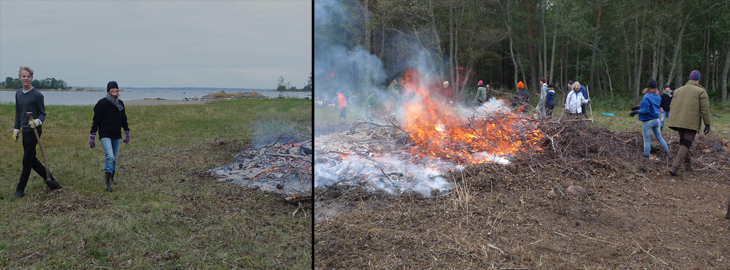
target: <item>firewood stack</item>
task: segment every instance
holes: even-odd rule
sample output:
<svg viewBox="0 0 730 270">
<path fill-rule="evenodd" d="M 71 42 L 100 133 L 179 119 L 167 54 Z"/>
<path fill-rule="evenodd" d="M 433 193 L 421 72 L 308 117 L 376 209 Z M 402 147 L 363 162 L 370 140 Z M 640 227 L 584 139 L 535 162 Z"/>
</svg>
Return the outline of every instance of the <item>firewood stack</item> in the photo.
<svg viewBox="0 0 730 270">
<path fill-rule="evenodd" d="M 234 157 L 236 161 L 227 166 L 210 170 L 212 174 L 219 177 L 218 182 L 230 181 L 250 188 L 257 189 L 270 193 L 278 194 L 290 202 L 297 202 L 303 199 L 311 198 L 312 172 L 312 140 L 302 141 L 303 142 L 285 143 L 276 142 L 259 148 L 248 148 Z"/>
</svg>

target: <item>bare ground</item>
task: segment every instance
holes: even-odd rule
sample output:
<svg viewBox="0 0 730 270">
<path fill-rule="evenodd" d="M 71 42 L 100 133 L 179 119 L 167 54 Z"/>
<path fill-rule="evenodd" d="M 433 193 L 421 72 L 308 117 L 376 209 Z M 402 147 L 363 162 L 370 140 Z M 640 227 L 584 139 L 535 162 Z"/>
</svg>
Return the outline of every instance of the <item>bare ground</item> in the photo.
<svg viewBox="0 0 730 270">
<path fill-rule="evenodd" d="M 662 154 L 656 140 L 652 139 L 652 153 L 660 160 L 648 160 L 643 155 L 643 139 L 640 132 L 616 132 L 586 124 L 572 122 L 543 124 L 541 130 L 554 139 L 546 139 L 543 153 L 518 157 L 510 165 L 486 164 L 471 166 L 460 172 L 450 173 L 455 187 L 447 196 L 427 199 L 415 194 L 392 197 L 381 194 L 367 194 L 358 189 L 347 191 L 337 188 L 318 190 L 315 205 L 315 269 L 559 269 L 730 269 L 729 225 L 724 217 L 730 192 L 726 175 L 730 172 L 727 143 L 713 134 L 697 137 L 691 149 L 694 172 L 680 171 L 680 176 L 670 176 L 668 166 L 678 149 L 678 137 L 669 130 L 663 130 L 671 151 L 669 157 Z M 571 195 L 565 191 L 569 185 L 581 186 L 587 191 L 586 195 Z M 554 188 L 558 196 L 548 198 L 548 192 Z"/>
</svg>

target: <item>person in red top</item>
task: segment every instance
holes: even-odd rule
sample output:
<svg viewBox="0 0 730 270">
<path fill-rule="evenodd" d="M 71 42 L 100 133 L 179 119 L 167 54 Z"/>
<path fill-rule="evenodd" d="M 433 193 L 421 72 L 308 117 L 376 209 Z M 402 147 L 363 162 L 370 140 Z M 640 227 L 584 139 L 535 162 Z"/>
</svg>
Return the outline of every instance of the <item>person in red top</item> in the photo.
<svg viewBox="0 0 730 270">
<path fill-rule="evenodd" d="M 343 92 L 338 91 L 337 93 L 337 97 L 339 105 L 340 111 L 340 118 L 345 119 L 346 119 L 346 112 L 347 102 Z"/>
</svg>

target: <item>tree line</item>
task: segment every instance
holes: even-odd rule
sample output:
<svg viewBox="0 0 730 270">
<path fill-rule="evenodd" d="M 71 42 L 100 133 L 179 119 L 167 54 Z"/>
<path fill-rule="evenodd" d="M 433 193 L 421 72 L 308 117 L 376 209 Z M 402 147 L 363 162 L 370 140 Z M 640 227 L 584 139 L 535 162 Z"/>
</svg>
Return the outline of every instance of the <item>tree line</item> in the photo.
<svg viewBox="0 0 730 270">
<path fill-rule="evenodd" d="M 315 37 L 339 43 L 351 48 L 359 45 L 379 59 L 391 77 L 409 66 L 417 49 L 427 58 L 428 66 L 439 77 L 451 82 L 454 96 L 462 96 L 476 88 L 476 81 L 483 80 L 497 87 L 514 88 L 518 81 L 524 81 L 528 91 L 539 91 L 539 79 L 543 78 L 557 86 L 565 86 L 568 80 L 577 80 L 588 86 L 592 95 L 606 99 L 639 97 L 650 78 L 656 79 L 660 86 L 667 84 L 678 87 L 687 82 L 690 72 L 695 69 L 701 72 L 701 83 L 714 100 L 728 102 L 727 92 L 730 63 L 730 0 L 657 0 L 645 1 L 623 0 L 442 0 L 353 0 L 340 2 L 347 14 L 347 23 L 325 21 L 315 27 Z M 382 85 L 387 82 L 365 82 Z"/>
<path fill-rule="evenodd" d="M 277 85 L 276 90 L 279 91 L 293 90 L 297 90 L 296 86 L 291 86 L 289 82 L 285 82 L 285 80 L 282 75 L 281 77 L 277 79 Z M 310 72 L 310 76 L 309 76 L 307 81 L 304 86 L 301 90 L 312 90 L 312 86 L 313 78 L 312 80 L 312 75 Z"/>
<path fill-rule="evenodd" d="M 58 80 L 54 78 L 45 78 L 47 79 L 39 80 L 35 79 L 31 81 L 31 85 L 37 89 L 63 89 L 68 88 L 67 83 L 62 80 Z M 21 81 L 17 78 L 7 77 L 4 82 L 0 82 L 0 86 L 7 88 L 14 89 L 19 89 L 23 87 Z"/>
</svg>

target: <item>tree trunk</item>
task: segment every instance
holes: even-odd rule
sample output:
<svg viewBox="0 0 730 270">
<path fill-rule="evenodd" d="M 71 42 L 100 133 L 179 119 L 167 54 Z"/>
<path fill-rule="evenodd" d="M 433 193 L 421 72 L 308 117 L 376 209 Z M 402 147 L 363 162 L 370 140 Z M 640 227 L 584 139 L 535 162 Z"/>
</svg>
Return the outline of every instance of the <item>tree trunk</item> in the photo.
<svg viewBox="0 0 730 270">
<path fill-rule="evenodd" d="M 548 81 L 549 83 L 553 83 L 554 68 L 556 43 L 557 31 L 557 17 L 558 15 L 556 11 L 554 21 L 553 38 L 551 60 L 549 72 L 549 77 Z"/>
<path fill-rule="evenodd" d="M 677 59 L 677 72 L 675 73 L 677 84 L 676 82 L 677 87 L 679 87 L 683 86 L 686 82 L 688 80 L 683 79 L 682 76 L 682 69 L 683 63 L 681 57 Z"/>
<path fill-rule="evenodd" d="M 626 66 L 627 70 L 625 74 L 627 79 L 626 82 L 626 89 L 630 91 L 631 88 L 633 84 L 632 83 L 632 73 L 631 56 L 632 48 L 628 45 L 629 43 L 629 38 L 627 32 L 626 34 L 626 29 L 625 25 L 622 25 L 622 27 L 619 27 L 624 38 L 625 43 L 627 48 L 625 51 L 626 51 L 625 55 L 626 59 Z"/>
<path fill-rule="evenodd" d="M 636 48 L 638 48 L 638 52 L 637 58 L 635 58 L 636 68 L 636 76 L 634 82 L 635 84 L 634 89 L 636 90 L 635 97 L 641 97 L 641 88 L 640 86 L 643 81 L 641 77 L 642 65 L 643 61 L 644 39 L 644 23 L 643 19 L 639 22 L 638 9 L 637 11 L 637 16 L 635 20 L 636 24 L 635 26 L 636 34 Z M 641 28 L 638 27 L 641 26 Z"/>
<path fill-rule="evenodd" d="M 547 70 L 548 72 L 547 65 L 547 24 L 545 24 L 545 17 L 547 14 L 547 10 L 543 4 L 540 9 L 542 12 L 542 44 L 543 54 L 542 54 L 544 59 L 542 69 L 542 77 L 547 77 Z"/>
<path fill-rule="evenodd" d="M 665 44 L 664 39 L 660 37 L 658 59 L 659 57 L 658 70 L 659 70 L 658 75 L 658 81 L 663 84 L 669 84 L 665 82 L 664 75 L 664 68 L 665 48 Z"/>
<path fill-rule="evenodd" d="M 722 95 L 722 101 L 724 102 L 728 102 L 727 93 L 727 85 L 730 66 L 730 46 L 728 46 L 728 50 L 726 56 L 724 65 L 723 70 L 721 74 L 721 83 L 720 87 Z"/>
<path fill-rule="evenodd" d="M 660 37 L 658 28 L 657 26 L 656 34 L 657 32 L 656 38 L 654 41 L 653 47 L 654 49 L 652 55 L 652 73 L 651 78 L 657 79 L 658 70 L 659 44 Z M 658 81 L 659 84 L 662 81 Z"/>
<path fill-rule="evenodd" d="M 685 20 L 681 22 L 679 28 L 680 28 L 675 45 L 673 56 L 667 83 L 669 84 L 672 82 L 672 78 L 675 70 L 681 69 L 681 64 L 677 65 L 679 60 L 680 64 L 682 59 L 678 59 L 679 52 L 682 46 L 682 42 L 683 36 L 684 31 L 694 8 L 686 14 Z M 678 84 L 682 83 L 681 79 L 676 81 Z M 677 74 L 681 73 L 679 70 Z M 678 78 L 682 76 L 677 76 Z"/>
<path fill-rule="evenodd" d="M 536 69 L 538 65 L 534 51 L 534 42 L 535 38 L 534 33 L 532 30 L 531 20 L 530 5 L 529 0 L 526 0 L 526 7 L 527 17 L 526 17 L 528 28 L 528 36 L 529 38 L 527 43 L 528 47 L 528 51 L 530 64 L 530 73 L 531 81 L 529 84 L 525 80 L 525 86 L 532 86 L 532 91 L 538 88 L 537 85 L 538 82 Z"/>
<path fill-rule="evenodd" d="M 578 80 L 579 72 L 579 65 L 580 59 L 579 50 L 577 47 L 576 52 L 576 62 L 575 69 L 576 67 L 575 75 L 573 81 Z"/>
<path fill-rule="evenodd" d="M 449 5 L 449 61 L 449 67 L 450 80 L 449 80 L 452 85 L 455 84 L 454 81 L 455 77 L 454 54 L 454 42 L 453 19 L 453 7 Z"/>
<path fill-rule="evenodd" d="M 368 53 L 372 53 L 372 48 L 371 44 L 372 38 L 372 32 L 370 28 L 370 20 L 368 8 L 369 6 L 369 0 L 364 0 L 364 4 L 362 9 L 365 20 L 364 27 L 365 32 L 364 39 L 364 48 Z M 364 76 L 365 89 L 371 89 L 371 68 L 370 57 L 366 57 L 365 70 L 365 78 Z"/>
</svg>

